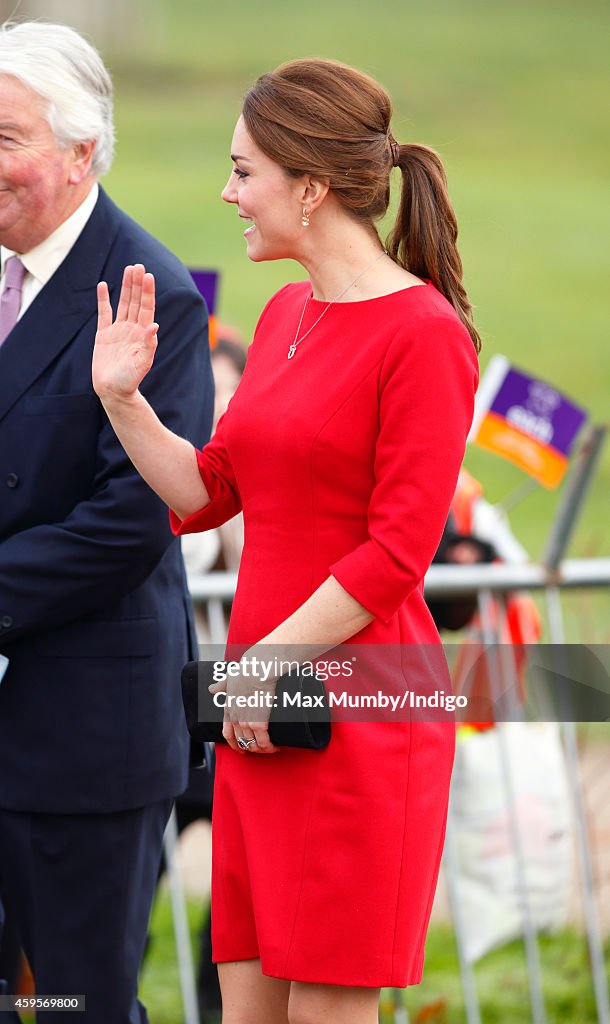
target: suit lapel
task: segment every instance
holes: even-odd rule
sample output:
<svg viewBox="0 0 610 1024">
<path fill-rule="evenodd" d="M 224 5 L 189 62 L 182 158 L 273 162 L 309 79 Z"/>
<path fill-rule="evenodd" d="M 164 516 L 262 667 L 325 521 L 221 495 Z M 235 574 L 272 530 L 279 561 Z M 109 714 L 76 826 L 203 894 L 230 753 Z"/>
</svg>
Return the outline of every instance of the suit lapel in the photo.
<svg viewBox="0 0 610 1024">
<path fill-rule="evenodd" d="M 0 420 L 71 341 L 88 321 L 96 317 L 96 283 L 100 278 L 120 223 L 119 211 L 100 188 L 100 195 L 90 218 L 70 252 L 15 326 L 0 349 Z"/>
</svg>

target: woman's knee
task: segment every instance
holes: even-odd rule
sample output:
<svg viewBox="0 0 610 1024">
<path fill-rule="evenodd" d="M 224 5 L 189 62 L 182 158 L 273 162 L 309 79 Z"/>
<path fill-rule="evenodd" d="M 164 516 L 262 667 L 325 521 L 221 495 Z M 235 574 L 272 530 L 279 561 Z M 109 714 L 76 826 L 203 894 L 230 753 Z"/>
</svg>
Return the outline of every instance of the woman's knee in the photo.
<svg viewBox="0 0 610 1024">
<path fill-rule="evenodd" d="M 222 1024 L 287 1024 L 287 1009 L 289 990 L 289 982 L 267 977 L 262 974 L 260 960 L 251 960 L 218 964 L 223 1006 Z"/>
<path fill-rule="evenodd" d="M 378 1024 L 379 990 L 335 985 L 323 985 L 292 982 L 288 1007 L 288 1024 Z"/>
</svg>

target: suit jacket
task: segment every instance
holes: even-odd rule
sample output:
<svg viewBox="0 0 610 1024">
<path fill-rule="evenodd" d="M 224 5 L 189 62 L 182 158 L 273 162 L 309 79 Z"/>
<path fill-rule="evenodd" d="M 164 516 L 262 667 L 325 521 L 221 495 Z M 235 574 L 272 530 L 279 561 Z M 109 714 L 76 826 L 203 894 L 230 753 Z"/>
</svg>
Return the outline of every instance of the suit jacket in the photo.
<svg viewBox="0 0 610 1024">
<path fill-rule="evenodd" d="M 93 214 L 68 256 L 22 317 L 0 349 L 0 649 L 11 661 L 0 687 L 0 807 L 15 810 L 62 813 L 117 811 L 179 794 L 187 782 L 188 745 L 179 689 L 180 666 L 194 654 L 194 627 L 180 550 L 169 529 L 167 508 L 137 474 L 117 440 L 91 384 L 91 362 L 96 323 L 96 282 L 107 279 L 115 309 L 123 270 L 127 263 L 141 262 L 156 275 L 159 343 L 154 365 L 141 388 L 165 424 L 200 447 L 210 434 L 213 400 L 205 305 L 181 262 L 127 216 L 101 191 Z"/>
</svg>

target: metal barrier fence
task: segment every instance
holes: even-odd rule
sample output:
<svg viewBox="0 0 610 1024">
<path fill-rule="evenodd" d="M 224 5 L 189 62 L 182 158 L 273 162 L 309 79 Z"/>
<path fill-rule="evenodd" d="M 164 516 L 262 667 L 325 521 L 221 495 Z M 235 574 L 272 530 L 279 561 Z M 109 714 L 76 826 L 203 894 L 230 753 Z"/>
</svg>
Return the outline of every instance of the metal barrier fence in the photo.
<svg viewBox="0 0 610 1024">
<path fill-rule="evenodd" d="M 561 599 L 562 592 L 607 588 L 610 597 L 610 558 L 564 560 L 553 572 L 538 564 L 511 565 L 431 566 L 425 581 L 425 596 L 435 599 L 476 595 L 484 645 L 494 645 L 501 631 L 506 596 L 515 591 L 539 591 L 546 613 L 546 634 L 550 643 L 562 646 L 566 640 L 565 622 Z M 591 849 L 580 778 L 576 731 L 573 723 L 565 722 L 560 725 L 570 785 L 584 925 L 591 969 L 591 978 L 599 1024 L 610 1024 L 610 1004 L 603 955 L 603 940 L 592 864 Z M 521 907 L 530 1004 L 530 1018 L 533 1024 L 546 1024 L 547 1018 L 543 995 L 537 933 L 531 911 L 525 872 L 525 864 L 512 783 L 506 736 L 502 727 L 496 727 L 495 732 L 502 778 L 507 802 L 516 868 L 515 882 Z M 482 1024 L 474 969 L 465 954 L 465 925 L 461 905 L 451 809 L 450 810 L 443 863 L 455 936 L 468 1024 Z M 223 644 L 226 638 L 226 610 L 234 595 L 237 578 L 235 573 L 209 573 L 205 575 L 189 575 L 189 585 L 195 606 L 205 614 L 210 644 Z M 166 839 L 166 851 L 173 881 L 171 891 L 186 1023 L 198 1024 L 192 961 L 185 924 L 184 901 L 174 863 L 175 824 L 170 823 Z M 408 1017 L 397 992 L 394 1002 L 394 1024 L 407 1023 Z"/>
</svg>

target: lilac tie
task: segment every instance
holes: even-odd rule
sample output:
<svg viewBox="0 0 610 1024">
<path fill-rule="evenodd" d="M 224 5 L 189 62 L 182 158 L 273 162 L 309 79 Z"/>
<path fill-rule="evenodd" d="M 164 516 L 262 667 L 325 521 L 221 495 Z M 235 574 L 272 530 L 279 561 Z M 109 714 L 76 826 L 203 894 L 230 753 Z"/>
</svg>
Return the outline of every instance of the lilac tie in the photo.
<svg viewBox="0 0 610 1024">
<path fill-rule="evenodd" d="M 6 261 L 4 275 L 4 288 L 0 297 L 0 346 L 2 345 L 17 321 L 22 299 L 22 289 L 26 268 L 17 256 L 12 256 Z"/>
</svg>

